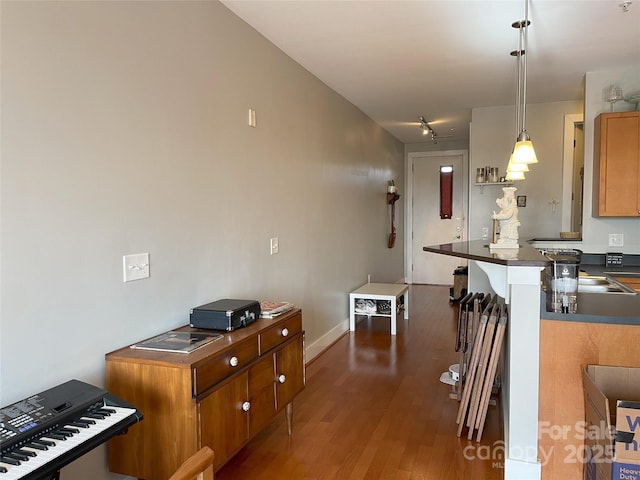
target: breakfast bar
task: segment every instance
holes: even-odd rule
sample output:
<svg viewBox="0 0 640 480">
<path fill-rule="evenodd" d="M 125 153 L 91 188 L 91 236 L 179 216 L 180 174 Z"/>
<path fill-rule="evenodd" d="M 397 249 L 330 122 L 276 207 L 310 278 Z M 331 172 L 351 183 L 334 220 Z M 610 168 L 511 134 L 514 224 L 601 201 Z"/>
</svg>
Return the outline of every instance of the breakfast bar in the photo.
<svg viewBox="0 0 640 480">
<path fill-rule="evenodd" d="M 531 480 L 541 480 L 541 463 L 538 457 L 538 417 L 539 371 L 540 273 L 549 261 L 534 248 L 526 243 L 517 249 L 490 250 L 487 240 L 481 240 L 422 247 L 425 251 L 468 259 L 485 273 L 493 290 L 508 304 L 509 322 L 506 339 L 501 394 L 501 402 L 504 427 L 504 480 L 524 479 Z M 470 282 L 470 292 L 473 286 Z"/>
<path fill-rule="evenodd" d="M 579 438 L 577 446 L 563 439 L 552 438 L 540 429 L 540 425 L 573 425 L 583 420 L 581 370 L 586 363 L 640 366 L 637 345 L 640 340 L 640 294 L 578 293 L 578 312 L 574 314 L 546 312 L 546 293 L 541 290 L 540 272 L 548 263 L 548 259 L 535 248 L 525 242 L 513 250 L 491 250 L 487 241 L 470 241 L 423 247 L 424 251 L 463 258 L 470 261 L 470 292 L 483 283 L 471 274 L 486 275 L 493 290 L 506 301 L 509 311 L 509 325 L 505 352 L 501 394 L 505 442 L 504 479 L 582 479 L 582 464 L 566 463 L 563 455 L 543 455 L 552 451 L 562 452 L 565 447 L 583 447 Z M 583 255 L 584 267 L 589 274 L 605 274 L 589 257 Z M 625 271 L 636 271 L 636 267 L 625 266 Z"/>
</svg>

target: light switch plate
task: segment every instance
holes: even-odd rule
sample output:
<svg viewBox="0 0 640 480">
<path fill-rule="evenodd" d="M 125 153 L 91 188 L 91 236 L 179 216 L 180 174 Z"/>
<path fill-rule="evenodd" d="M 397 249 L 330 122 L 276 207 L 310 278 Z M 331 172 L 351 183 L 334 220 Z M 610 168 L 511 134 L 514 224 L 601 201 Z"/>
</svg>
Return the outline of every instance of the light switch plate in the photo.
<svg viewBox="0 0 640 480">
<path fill-rule="evenodd" d="M 274 237 L 270 239 L 270 255 L 273 255 L 279 253 L 279 242 L 278 237 Z"/>
<path fill-rule="evenodd" d="M 608 237 L 608 246 L 611 247 L 620 247 L 624 246 L 624 235 L 622 234 L 609 234 Z"/>
<path fill-rule="evenodd" d="M 123 281 L 127 282 L 140 279 L 148 278 L 150 275 L 149 253 L 146 253 L 139 254 L 127 255 L 123 256 Z"/>
</svg>

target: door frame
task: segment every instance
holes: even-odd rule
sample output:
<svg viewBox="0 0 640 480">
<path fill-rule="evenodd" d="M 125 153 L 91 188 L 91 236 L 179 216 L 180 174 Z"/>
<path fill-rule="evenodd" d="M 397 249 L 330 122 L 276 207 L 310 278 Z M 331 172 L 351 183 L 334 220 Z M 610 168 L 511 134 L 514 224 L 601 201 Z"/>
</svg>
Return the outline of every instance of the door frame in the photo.
<svg viewBox="0 0 640 480">
<path fill-rule="evenodd" d="M 468 240 L 469 221 L 468 214 L 469 210 L 468 206 L 469 194 L 469 165 L 468 150 L 445 150 L 439 151 L 409 152 L 405 158 L 405 187 L 406 191 L 405 202 L 405 233 L 404 237 L 405 241 L 405 279 L 408 284 L 413 284 L 413 270 L 412 266 L 413 254 L 413 222 L 413 165 L 416 158 L 431 157 L 462 156 L 463 171 L 462 174 L 463 184 L 462 188 L 463 200 L 462 199 L 464 216 L 462 223 L 465 234 Z"/>
</svg>

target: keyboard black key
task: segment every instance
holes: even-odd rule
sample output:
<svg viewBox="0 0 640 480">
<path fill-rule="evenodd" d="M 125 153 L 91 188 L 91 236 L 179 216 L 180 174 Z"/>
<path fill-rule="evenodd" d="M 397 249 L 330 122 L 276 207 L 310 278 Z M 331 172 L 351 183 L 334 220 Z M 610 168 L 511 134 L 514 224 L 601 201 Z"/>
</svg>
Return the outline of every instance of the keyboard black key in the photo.
<svg viewBox="0 0 640 480">
<path fill-rule="evenodd" d="M 27 442 L 26 446 L 33 449 L 40 450 L 45 451 L 43 450 L 48 450 L 48 446 L 36 441 L 28 443 Z M 54 442 L 49 442 L 52 443 Z"/>
<path fill-rule="evenodd" d="M 52 438 L 56 440 L 65 440 L 67 439 L 67 435 L 55 432 L 52 432 L 47 434 L 47 437 Z"/>
<path fill-rule="evenodd" d="M 0 466 L 0 473 L 7 473 L 8 471 L 8 469 L 3 466 Z"/>
<path fill-rule="evenodd" d="M 75 428 L 67 427 L 64 427 L 59 429 L 59 431 L 63 433 L 67 433 L 71 435 L 80 433 L 79 429 Z"/>
<path fill-rule="evenodd" d="M 35 457 L 36 455 L 36 453 L 32 451 L 28 450 L 20 449 L 18 449 L 13 452 L 16 452 L 22 455 L 25 455 L 31 457 Z"/>
<path fill-rule="evenodd" d="M 56 443 L 50 440 L 44 439 L 45 438 L 40 438 L 38 439 L 33 441 L 32 443 L 38 444 L 47 447 L 52 447 L 56 445 Z"/>
<path fill-rule="evenodd" d="M 89 428 L 90 423 L 87 421 L 80 420 L 76 420 L 76 421 L 71 422 L 67 425 L 74 427 L 85 428 Z"/>
<path fill-rule="evenodd" d="M 5 457 L 12 458 L 20 462 L 29 460 L 29 456 L 21 454 L 20 453 L 16 451 L 12 451 L 5 454 Z"/>
<path fill-rule="evenodd" d="M 0 457 L 0 462 L 2 462 L 11 465 L 17 466 L 21 464 L 19 460 L 13 458 L 5 455 L 1 456 Z"/>
<path fill-rule="evenodd" d="M 93 419 L 97 419 L 102 420 L 107 416 L 106 414 L 102 414 L 94 411 L 95 412 L 89 412 L 84 415 L 84 417 Z"/>
</svg>

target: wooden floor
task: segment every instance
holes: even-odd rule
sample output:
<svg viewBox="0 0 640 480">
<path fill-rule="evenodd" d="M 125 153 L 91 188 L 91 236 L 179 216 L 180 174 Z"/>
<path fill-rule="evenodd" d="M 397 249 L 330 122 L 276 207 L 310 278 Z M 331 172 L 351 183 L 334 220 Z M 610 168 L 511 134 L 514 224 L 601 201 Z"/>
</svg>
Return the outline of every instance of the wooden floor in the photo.
<svg viewBox="0 0 640 480">
<path fill-rule="evenodd" d="M 456 436 L 458 402 L 449 398 L 450 387 L 438 381 L 441 373 L 458 360 L 454 349 L 457 308 L 449 303 L 448 287 L 413 285 L 410 289 L 410 320 L 398 319 L 398 334 L 394 339 L 389 333 L 389 320 L 385 318 L 362 319 L 353 333 L 349 332 L 307 366 L 307 386 L 294 402 L 293 437 L 288 437 L 283 413 L 216 474 L 216 480 L 281 480 L 429 479 L 497 480 L 503 478 L 502 445 L 498 407 L 490 407 L 482 443 Z"/>
</svg>

